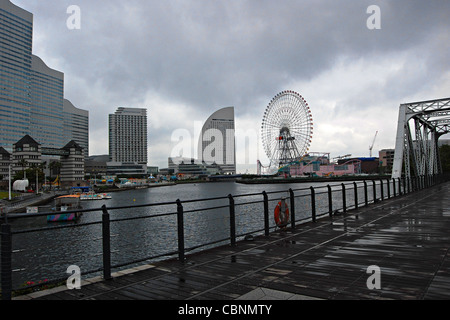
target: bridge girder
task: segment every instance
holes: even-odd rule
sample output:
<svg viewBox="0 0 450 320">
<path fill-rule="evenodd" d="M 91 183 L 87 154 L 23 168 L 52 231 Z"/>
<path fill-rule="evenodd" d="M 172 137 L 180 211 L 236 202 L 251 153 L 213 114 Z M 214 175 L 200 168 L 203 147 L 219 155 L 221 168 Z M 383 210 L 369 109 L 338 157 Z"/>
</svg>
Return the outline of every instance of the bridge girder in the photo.
<svg viewBox="0 0 450 320">
<path fill-rule="evenodd" d="M 404 171 L 405 177 L 409 178 L 420 175 L 430 175 L 442 173 L 442 169 L 439 155 L 438 144 L 439 137 L 444 134 L 450 132 L 450 98 L 431 100 L 401 104 L 399 108 L 399 112 L 396 141 L 392 174 L 392 178 L 397 178 L 401 177 L 404 164 Z"/>
</svg>

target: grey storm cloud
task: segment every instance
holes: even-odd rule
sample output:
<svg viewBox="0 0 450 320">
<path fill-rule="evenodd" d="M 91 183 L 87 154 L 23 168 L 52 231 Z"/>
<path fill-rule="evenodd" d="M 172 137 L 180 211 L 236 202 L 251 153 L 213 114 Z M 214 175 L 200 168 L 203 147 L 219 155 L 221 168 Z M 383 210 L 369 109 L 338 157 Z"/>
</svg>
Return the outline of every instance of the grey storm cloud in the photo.
<svg viewBox="0 0 450 320">
<path fill-rule="evenodd" d="M 450 8 L 448 1 L 334 1 L 255 1 L 223 1 L 217 0 L 159 1 L 90 1 L 80 0 L 76 1 L 21 1 L 25 7 L 29 7 L 46 33 L 47 53 L 64 60 L 61 64 L 66 74 L 82 78 L 92 83 L 101 80 L 111 96 L 122 95 L 124 100 L 141 96 L 149 89 L 154 90 L 171 99 L 187 100 L 201 108 L 224 103 L 234 96 L 238 103 L 249 103 L 252 99 L 251 95 L 270 95 L 283 87 L 287 79 L 308 79 L 331 67 L 340 54 L 356 58 L 366 55 L 387 54 L 393 51 L 411 49 L 439 33 L 447 32 L 449 23 L 445 16 Z M 382 29 L 375 33 L 366 28 L 367 13 L 365 8 L 374 3 L 381 7 Z M 81 29 L 75 31 L 65 28 L 67 14 L 65 10 L 72 2 L 81 8 Z M 431 58 L 430 67 L 442 68 L 441 64 L 434 66 Z"/>
<path fill-rule="evenodd" d="M 112 113 L 118 105 L 134 105 L 142 103 L 148 93 L 155 93 L 167 101 L 191 106 L 200 114 L 210 114 L 218 107 L 236 105 L 236 116 L 252 114 L 259 119 L 265 107 L 260 101 L 269 101 L 277 92 L 287 89 L 286 85 L 297 82 L 307 82 L 332 69 L 340 59 L 376 61 L 382 57 L 388 60 L 394 54 L 406 52 L 421 58 L 422 66 L 412 66 L 405 63 L 405 72 L 387 77 L 379 89 L 384 91 L 384 96 L 393 100 L 402 99 L 410 93 L 439 80 L 443 70 L 449 70 L 449 39 L 450 21 L 447 16 L 450 11 L 450 2 L 437 0 L 426 1 L 418 0 L 377 1 L 373 0 L 327 0 L 319 1 L 279 0 L 149 0 L 51 1 L 12 0 L 34 14 L 35 38 L 34 48 L 50 66 L 65 73 L 66 81 L 66 96 L 79 108 L 91 108 L 91 123 L 97 117 L 105 117 L 97 122 L 105 122 L 107 113 Z M 66 26 L 68 5 L 77 5 L 81 11 L 81 30 L 69 30 Z M 381 11 L 381 30 L 370 30 L 365 26 L 369 15 L 366 11 L 369 5 L 378 5 Z M 361 97 L 351 97 L 349 108 L 363 108 L 368 105 Z M 422 69 L 420 78 L 408 78 L 408 70 Z M 102 95 L 91 102 L 94 87 Z"/>
</svg>

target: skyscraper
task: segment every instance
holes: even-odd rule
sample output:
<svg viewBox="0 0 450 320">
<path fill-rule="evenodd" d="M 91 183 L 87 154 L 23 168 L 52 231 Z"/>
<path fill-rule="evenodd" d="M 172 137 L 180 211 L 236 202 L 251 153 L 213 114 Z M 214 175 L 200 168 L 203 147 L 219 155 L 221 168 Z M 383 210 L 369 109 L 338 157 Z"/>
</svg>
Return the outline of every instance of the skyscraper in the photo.
<svg viewBox="0 0 450 320">
<path fill-rule="evenodd" d="M 139 108 L 131 108 L 119 107 L 114 114 L 109 114 L 109 150 L 110 160 L 113 162 L 134 162 L 140 164 L 147 164 L 147 110 Z"/>
<path fill-rule="evenodd" d="M 63 105 L 64 115 L 65 113 L 64 122 L 64 141 L 68 142 L 72 140 L 76 141 L 83 149 L 84 156 L 86 159 L 89 155 L 89 112 L 75 107 L 68 99 L 64 99 Z"/>
<path fill-rule="evenodd" d="M 234 107 L 226 107 L 214 112 L 205 122 L 202 128 L 201 134 L 199 138 L 198 157 L 199 160 L 208 164 L 218 164 L 222 169 L 223 173 L 236 173 L 235 140 Z"/>
<path fill-rule="evenodd" d="M 0 40 L 1 44 L 0 49 L 0 146 L 11 152 L 13 143 L 17 142 L 25 135 L 30 133 L 31 84 L 32 80 L 31 68 L 32 62 L 32 46 L 33 18 L 32 14 L 14 5 L 9 1 L 1 0 L 0 5 Z"/>
<path fill-rule="evenodd" d="M 50 68 L 38 57 L 32 54 L 33 15 L 27 11 L 15 5 L 8 0 L 0 0 L 0 130 L 0 146 L 12 152 L 12 145 L 25 135 L 29 135 L 44 147 L 55 148 L 61 148 L 74 138 L 83 148 L 88 145 L 88 127 L 67 126 L 74 114 L 79 114 L 83 119 L 83 123 L 88 122 L 88 112 L 74 107 L 67 113 L 64 104 L 64 73 Z"/>
<path fill-rule="evenodd" d="M 60 148 L 69 142 L 64 140 L 64 131 L 68 129 L 64 127 L 63 99 L 64 93 L 64 74 L 56 70 L 50 68 L 38 57 L 32 54 L 32 66 L 31 73 L 32 77 L 31 88 L 30 121 L 30 135 L 43 146 L 54 148 Z"/>
</svg>

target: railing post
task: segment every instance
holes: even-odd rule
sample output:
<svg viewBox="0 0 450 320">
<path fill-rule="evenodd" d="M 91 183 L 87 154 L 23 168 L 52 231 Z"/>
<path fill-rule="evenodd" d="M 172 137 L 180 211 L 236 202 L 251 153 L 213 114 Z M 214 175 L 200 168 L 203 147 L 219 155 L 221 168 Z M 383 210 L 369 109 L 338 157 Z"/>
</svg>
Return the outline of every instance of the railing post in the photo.
<svg viewBox="0 0 450 320">
<path fill-rule="evenodd" d="M 390 181 L 389 179 L 385 180 L 387 181 L 387 196 L 389 200 L 391 198 L 390 191 Z"/>
<path fill-rule="evenodd" d="M 235 216 L 235 206 L 234 199 L 231 194 L 228 195 L 229 201 L 230 223 L 230 242 L 231 246 L 235 246 L 236 244 L 236 235 Z"/>
<path fill-rule="evenodd" d="M 103 255 L 103 279 L 107 280 L 111 279 L 111 259 L 110 236 L 110 219 L 109 214 L 105 205 L 101 206 L 102 212 L 102 233 Z"/>
<path fill-rule="evenodd" d="M 184 264 L 185 256 L 184 235 L 184 212 L 182 204 L 179 198 L 176 200 L 177 206 L 177 221 L 178 241 L 178 257 L 180 262 Z"/>
<path fill-rule="evenodd" d="M 291 211 L 290 209 L 291 217 L 291 228 L 294 229 L 295 229 L 295 202 L 294 193 L 292 189 L 290 187 L 289 192 L 290 197 L 290 201 Z"/>
<path fill-rule="evenodd" d="M 316 210 L 315 195 L 315 191 L 313 187 L 312 186 L 310 187 L 311 193 L 311 200 L 312 216 L 312 221 L 315 222 L 316 222 Z"/>
<path fill-rule="evenodd" d="M 345 185 L 344 183 L 340 184 L 342 185 L 342 193 L 343 209 L 343 213 L 346 213 L 347 212 L 346 203 L 346 190 Z"/>
<path fill-rule="evenodd" d="M 357 186 L 356 182 L 353 182 L 354 188 L 354 199 L 355 209 L 358 209 L 358 195 Z"/>
<path fill-rule="evenodd" d="M 331 219 L 333 214 L 332 195 L 332 190 L 330 185 L 328 183 L 327 187 L 328 193 L 328 199 L 329 215 Z"/>
<path fill-rule="evenodd" d="M 367 183 L 365 179 L 364 181 L 364 190 L 365 204 L 366 208 L 368 205 L 368 196 Z"/>
<path fill-rule="evenodd" d="M 383 185 L 383 181 L 384 180 L 380 179 L 380 187 L 381 197 L 381 201 L 385 200 L 384 199 L 384 194 Z"/>
<path fill-rule="evenodd" d="M 402 179 L 404 182 L 404 178 L 400 177 L 398 179 L 399 195 L 401 196 L 404 192 L 405 194 L 406 193 L 405 188 L 405 184 L 403 181 L 403 192 L 402 194 Z"/>
<path fill-rule="evenodd" d="M 375 180 L 372 180 L 373 188 L 373 199 L 374 203 L 377 202 L 376 195 L 376 184 Z"/>
<path fill-rule="evenodd" d="M 266 191 L 263 191 L 262 194 L 263 194 L 264 204 L 264 224 L 265 236 L 269 236 L 269 212 L 268 201 L 268 197 Z"/>
<path fill-rule="evenodd" d="M 1 225 L 1 286 L 2 300 L 11 300 L 12 294 L 12 240 L 11 225 L 6 223 Z"/>
<path fill-rule="evenodd" d="M 396 193 L 396 183 L 395 178 L 392 178 L 393 184 L 393 196 L 395 199 Z"/>
</svg>

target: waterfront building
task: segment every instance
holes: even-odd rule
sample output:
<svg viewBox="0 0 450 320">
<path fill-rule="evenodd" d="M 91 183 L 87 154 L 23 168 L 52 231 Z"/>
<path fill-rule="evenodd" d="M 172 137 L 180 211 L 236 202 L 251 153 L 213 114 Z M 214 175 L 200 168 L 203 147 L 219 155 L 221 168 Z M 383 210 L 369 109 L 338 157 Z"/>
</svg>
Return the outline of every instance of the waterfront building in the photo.
<svg viewBox="0 0 450 320">
<path fill-rule="evenodd" d="M 147 164 L 147 110 L 140 108 L 131 108 L 119 107 L 114 114 L 109 114 L 109 151 L 110 161 L 116 163 L 128 163 Z"/>
<path fill-rule="evenodd" d="M 135 177 L 135 178 L 147 176 L 147 164 L 134 162 L 106 162 L 106 170 L 107 170 L 106 174 L 110 176 L 122 176 Z"/>
<path fill-rule="evenodd" d="M 50 68 L 38 57 L 32 54 L 32 70 L 30 117 L 30 135 L 44 146 L 52 148 L 61 148 L 67 141 L 64 140 L 64 131 L 69 129 L 64 127 L 63 101 L 64 89 L 64 73 Z"/>
<path fill-rule="evenodd" d="M 53 148 L 62 148 L 67 142 L 73 138 L 82 146 L 87 148 L 88 142 L 88 129 L 83 123 L 83 134 L 79 134 L 80 128 L 73 125 L 73 114 L 83 113 L 84 121 L 88 118 L 88 113 L 75 108 L 65 108 L 64 93 L 64 74 L 47 66 L 42 59 L 32 54 L 33 14 L 15 5 L 8 0 L 1 0 L 0 5 L 0 110 L 0 146 L 10 152 L 13 148 L 13 144 L 25 135 L 29 135 L 38 141 L 42 147 Z"/>
<path fill-rule="evenodd" d="M 159 167 L 155 166 L 148 166 L 147 169 L 147 174 L 150 176 L 154 176 L 158 174 L 159 172 Z"/>
<path fill-rule="evenodd" d="M 41 144 L 36 141 L 29 135 L 25 135 L 25 136 L 15 143 L 13 145 L 12 161 L 12 165 L 13 175 L 28 168 L 40 165 L 42 162 L 41 158 L 42 154 L 41 149 Z"/>
<path fill-rule="evenodd" d="M 99 177 L 107 174 L 107 161 L 97 161 L 87 160 L 85 163 L 85 174 L 90 176 L 91 177 Z"/>
<path fill-rule="evenodd" d="M 359 173 L 360 166 L 358 162 L 354 162 L 340 165 L 336 164 L 328 164 L 324 165 L 319 162 L 314 161 L 309 163 L 307 162 L 301 161 L 297 164 L 286 167 L 286 170 L 281 170 L 282 173 L 286 173 L 293 177 L 328 177 L 348 175 L 353 175 Z"/>
<path fill-rule="evenodd" d="M 13 144 L 13 153 L 9 157 L 9 161 L 7 161 L 7 151 L 0 148 L 0 154 L 6 161 L 0 162 L 2 167 L 12 165 L 12 175 L 33 167 L 40 167 L 43 163 L 43 155 L 48 156 L 45 160 L 48 170 L 51 166 L 50 163 L 56 161 L 60 162 L 60 166 L 56 173 L 58 176 L 57 180 L 61 181 L 61 186 L 64 187 L 80 185 L 84 179 L 84 153 L 82 147 L 72 140 L 63 147 L 58 149 L 41 147 L 41 144 L 29 135 L 25 135 L 20 140 Z"/>
<path fill-rule="evenodd" d="M 223 168 L 216 163 L 208 164 L 204 162 L 200 162 L 196 159 L 192 158 L 176 157 L 168 157 L 168 169 L 174 174 L 178 175 L 179 178 L 184 176 L 189 177 L 193 177 L 206 176 L 211 175 L 220 174 L 224 172 Z"/>
<path fill-rule="evenodd" d="M 379 163 L 380 167 L 389 172 L 393 169 L 392 168 L 394 160 L 395 149 L 383 149 L 379 151 Z"/>
<path fill-rule="evenodd" d="M 63 104 L 63 108 L 65 116 L 64 119 L 64 141 L 68 141 L 75 140 L 79 146 L 83 148 L 84 156 L 86 160 L 89 155 L 89 112 L 75 107 L 68 99 L 64 99 Z"/>
<path fill-rule="evenodd" d="M 198 161 L 209 165 L 216 164 L 222 169 L 221 173 L 230 174 L 236 174 L 235 134 L 234 107 L 227 107 L 216 111 L 206 120 L 202 128 L 198 146 Z"/>
<path fill-rule="evenodd" d="M 0 147 L 0 181 L 4 180 L 8 180 L 9 176 L 9 169 L 11 158 L 11 154 L 2 147 Z"/>
<path fill-rule="evenodd" d="M 379 173 L 379 158 L 377 157 L 351 157 L 349 158 L 339 159 L 338 162 L 339 165 L 344 165 L 348 163 L 359 163 L 359 166 L 358 173 L 367 174 L 375 174 Z"/>
<path fill-rule="evenodd" d="M 30 133 L 31 84 L 32 78 L 31 72 L 32 56 L 32 33 L 33 31 L 32 14 L 16 6 L 9 1 L 1 1 L 0 4 L 0 35 L 1 42 L 0 49 L 0 147 L 3 147 L 10 152 L 12 151 L 12 144 L 16 142 L 26 134 Z"/>
<path fill-rule="evenodd" d="M 80 184 L 84 179 L 84 155 L 83 148 L 76 142 L 72 140 L 63 147 L 62 150 L 65 151 L 63 156 L 61 156 L 61 165 L 60 178 L 62 186 L 76 186 Z"/>
</svg>

